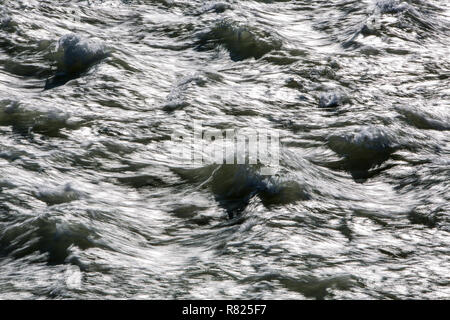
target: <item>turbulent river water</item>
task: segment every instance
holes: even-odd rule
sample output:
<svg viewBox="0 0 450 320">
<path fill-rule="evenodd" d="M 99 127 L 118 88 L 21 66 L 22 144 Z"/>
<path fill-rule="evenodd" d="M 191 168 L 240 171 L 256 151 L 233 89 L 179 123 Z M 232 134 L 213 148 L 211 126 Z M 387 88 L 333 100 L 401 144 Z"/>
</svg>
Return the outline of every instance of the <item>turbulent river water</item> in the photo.
<svg viewBox="0 0 450 320">
<path fill-rule="evenodd" d="M 450 1 L 438 0 L 317 0 L 279 1 L 77 0 L 0 0 L 0 299 L 58 298 L 214 299 L 371 299 L 450 298 L 450 48 Z M 204 129 L 256 129 L 279 133 L 280 148 L 279 167 L 274 175 L 263 175 L 261 164 L 185 164 L 174 156 L 173 132 L 189 133 L 200 120 Z"/>
</svg>

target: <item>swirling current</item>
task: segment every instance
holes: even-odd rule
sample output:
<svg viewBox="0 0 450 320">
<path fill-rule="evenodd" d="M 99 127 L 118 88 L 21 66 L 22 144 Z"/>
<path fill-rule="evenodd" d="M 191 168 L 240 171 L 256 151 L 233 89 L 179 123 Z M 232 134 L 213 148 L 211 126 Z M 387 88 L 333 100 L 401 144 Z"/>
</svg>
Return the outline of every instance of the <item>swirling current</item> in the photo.
<svg viewBox="0 0 450 320">
<path fill-rule="evenodd" d="M 439 0 L 233 0 L 229 1 L 171 0 L 0 0 L 0 299 L 446 299 L 450 298 L 450 2 Z M 257 129 L 280 133 L 279 171 L 272 175 L 262 175 L 260 165 L 208 163 L 196 166 L 184 165 L 173 155 L 173 131 L 192 132 L 194 122 L 201 122 L 204 129 Z"/>
</svg>

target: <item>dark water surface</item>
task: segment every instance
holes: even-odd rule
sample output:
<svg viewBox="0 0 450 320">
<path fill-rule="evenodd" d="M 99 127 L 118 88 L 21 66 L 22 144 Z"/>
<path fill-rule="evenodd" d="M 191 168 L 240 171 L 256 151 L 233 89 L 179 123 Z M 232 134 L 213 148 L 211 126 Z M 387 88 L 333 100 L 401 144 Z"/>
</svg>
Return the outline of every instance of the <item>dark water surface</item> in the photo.
<svg viewBox="0 0 450 320">
<path fill-rule="evenodd" d="M 450 1 L 437 0 L 390 0 L 242 1 L 110 0 L 70 1 L 0 0 L 0 298 L 242 298 L 253 299 L 450 298 Z M 189 132 L 195 119 L 208 129 L 247 128 L 279 130 L 281 145 L 280 171 L 274 176 L 263 176 L 251 165 L 206 165 L 195 168 L 179 166 L 169 145 L 173 130 L 180 127 Z"/>
</svg>

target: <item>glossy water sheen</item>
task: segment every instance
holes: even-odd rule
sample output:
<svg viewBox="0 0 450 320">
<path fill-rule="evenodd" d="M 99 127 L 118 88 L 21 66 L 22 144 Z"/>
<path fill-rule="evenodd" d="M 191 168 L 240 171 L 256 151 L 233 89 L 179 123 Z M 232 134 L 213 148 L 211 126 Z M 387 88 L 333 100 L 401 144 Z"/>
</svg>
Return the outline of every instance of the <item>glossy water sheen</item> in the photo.
<svg viewBox="0 0 450 320">
<path fill-rule="evenodd" d="M 438 0 L 352 0 L 246 1 L 110 0 L 68 1 L 0 0 L 0 298 L 268 298 L 272 299 L 407 298 L 450 298 L 450 135 L 450 51 L 450 2 Z M 175 161 L 168 143 L 175 127 L 190 131 L 194 120 L 202 120 L 205 128 L 254 128 L 279 130 L 282 144 L 281 170 L 274 177 L 263 177 L 255 167 L 243 165 L 184 167 Z"/>
</svg>

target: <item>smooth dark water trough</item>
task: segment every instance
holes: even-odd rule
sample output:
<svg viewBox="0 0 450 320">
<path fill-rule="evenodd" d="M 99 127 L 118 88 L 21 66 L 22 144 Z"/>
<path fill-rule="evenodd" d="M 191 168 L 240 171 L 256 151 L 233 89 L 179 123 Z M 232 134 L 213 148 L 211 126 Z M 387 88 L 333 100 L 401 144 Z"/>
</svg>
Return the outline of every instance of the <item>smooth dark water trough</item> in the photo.
<svg viewBox="0 0 450 320">
<path fill-rule="evenodd" d="M 437 0 L 406 0 L 248 1 L 106 0 L 72 1 L 0 0 L 0 299 L 58 298 L 217 299 L 369 299 L 450 298 L 450 2 Z M 280 133 L 280 165 L 276 175 L 262 175 L 261 167 L 248 164 L 224 164 L 184 165 L 173 156 L 172 133 L 177 130 L 192 132 L 194 121 L 201 121 L 204 128 L 221 130 L 250 128 Z"/>
</svg>

